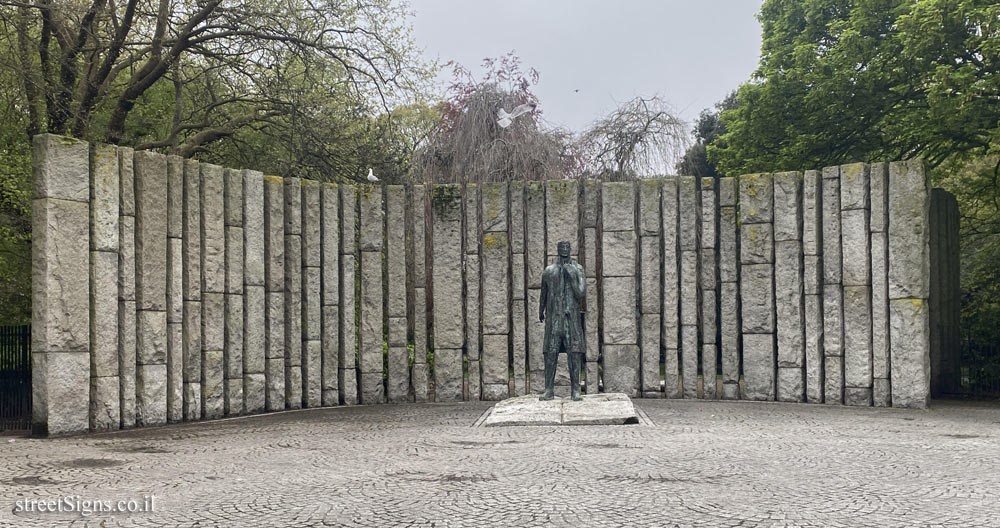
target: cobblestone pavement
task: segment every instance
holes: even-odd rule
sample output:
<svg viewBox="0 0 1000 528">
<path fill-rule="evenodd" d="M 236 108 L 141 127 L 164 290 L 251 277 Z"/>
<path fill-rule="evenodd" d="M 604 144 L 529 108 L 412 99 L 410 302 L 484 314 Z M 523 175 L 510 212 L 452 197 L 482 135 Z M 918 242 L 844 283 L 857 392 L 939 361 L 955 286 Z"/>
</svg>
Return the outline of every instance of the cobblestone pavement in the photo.
<svg viewBox="0 0 1000 528">
<path fill-rule="evenodd" d="M 655 425 L 494 428 L 471 427 L 490 404 L 434 404 L 322 409 L 50 440 L 0 437 L 0 525 L 16 526 L 583 526 L 1000 526 L 1000 408 L 950 404 L 923 411 L 764 403 L 636 400 Z M 51 499 L 66 496 L 102 500 L 139 499 L 152 492 L 157 511 L 116 517 L 62 513 L 13 513 L 18 499 Z"/>
</svg>

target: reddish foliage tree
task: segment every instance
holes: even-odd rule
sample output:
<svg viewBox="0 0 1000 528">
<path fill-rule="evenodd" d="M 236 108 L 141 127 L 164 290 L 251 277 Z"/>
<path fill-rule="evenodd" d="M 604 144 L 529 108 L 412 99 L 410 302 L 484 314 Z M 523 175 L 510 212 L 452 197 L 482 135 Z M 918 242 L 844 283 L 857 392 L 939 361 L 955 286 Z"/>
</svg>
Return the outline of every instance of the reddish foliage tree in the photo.
<svg viewBox="0 0 1000 528">
<path fill-rule="evenodd" d="M 482 63 L 485 73 L 478 80 L 469 69 L 453 61 L 446 64 L 452 71 L 453 80 L 448 89 L 448 97 L 441 105 L 441 120 L 432 132 L 429 143 L 417 155 L 414 165 L 414 177 L 419 181 L 444 182 L 479 181 L 505 181 L 511 179 L 556 179 L 576 175 L 578 164 L 572 149 L 571 133 L 560 130 L 544 130 L 538 125 L 541 111 L 537 106 L 539 100 L 530 88 L 539 82 L 539 72 L 532 68 L 524 69 L 518 56 L 513 51 L 501 57 L 484 59 Z M 516 118 L 506 129 L 498 123 L 498 109 L 510 110 L 525 103 L 536 105 L 533 110 Z"/>
</svg>

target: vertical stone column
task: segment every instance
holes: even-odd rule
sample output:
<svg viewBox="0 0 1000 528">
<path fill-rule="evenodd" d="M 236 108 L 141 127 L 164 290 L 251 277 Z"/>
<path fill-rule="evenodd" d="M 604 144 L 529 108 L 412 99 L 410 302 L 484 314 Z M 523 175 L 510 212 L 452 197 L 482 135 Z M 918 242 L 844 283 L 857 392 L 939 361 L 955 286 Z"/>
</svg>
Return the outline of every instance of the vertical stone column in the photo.
<svg viewBox="0 0 1000 528">
<path fill-rule="evenodd" d="M 166 423 L 167 381 L 166 348 L 166 301 L 167 189 L 166 156 L 149 152 L 136 152 L 134 156 L 134 169 L 136 204 L 136 245 L 137 329 L 137 368 L 136 375 L 137 409 L 136 420 L 138 425 L 158 425 Z"/>
<path fill-rule="evenodd" d="M 928 305 L 930 264 L 929 234 L 930 185 L 922 159 L 891 163 L 889 173 L 889 213 L 888 236 L 889 266 L 888 272 L 892 405 L 896 407 L 926 408 L 930 393 L 930 326 Z"/>
<path fill-rule="evenodd" d="M 822 403 L 824 399 L 824 371 L 825 367 L 824 352 L 823 281 L 823 261 L 822 250 L 823 246 L 822 201 L 822 179 L 818 171 L 812 170 L 804 172 L 802 207 L 803 221 L 802 226 L 804 317 L 804 352 L 806 401 L 810 403 Z"/>
<path fill-rule="evenodd" d="M 599 394 L 600 382 L 600 367 L 599 302 L 600 298 L 597 248 L 599 240 L 599 226 L 600 184 L 598 180 L 587 179 L 583 183 L 583 241 L 580 251 L 581 263 L 584 267 L 587 279 L 587 292 L 586 296 L 584 330 L 586 342 L 586 394 Z M 532 326 L 537 326 L 537 314 L 532 315 L 532 310 L 537 310 L 537 306 L 533 307 L 529 302 L 528 309 L 529 332 Z"/>
<path fill-rule="evenodd" d="M 640 358 L 638 344 L 636 282 L 637 239 L 636 234 L 636 194 L 634 182 L 603 183 L 602 196 L 603 228 L 602 237 L 602 289 L 604 350 L 603 355 L 603 378 L 606 392 L 622 392 L 632 396 L 638 396 L 640 388 Z"/>
<path fill-rule="evenodd" d="M 569 241 L 571 245 L 571 256 L 575 259 L 579 259 L 579 186 L 575 180 L 549 180 L 545 182 L 546 242 L 546 250 L 548 263 L 555 263 L 558 258 L 557 246 L 559 241 Z"/>
<path fill-rule="evenodd" d="M 33 138 L 32 235 L 32 432 L 36 435 L 59 435 L 86 431 L 89 425 L 88 410 L 91 362 L 89 336 L 90 320 L 88 305 L 89 285 L 89 148 L 87 143 L 43 133 Z"/>
<path fill-rule="evenodd" d="M 184 379 L 183 398 L 183 415 L 185 420 L 191 421 L 200 419 L 202 415 L 201 362 L 202 357 L 201 254 L 201 174 L 199 162 L 192 160 L 186 160 L 184 166 L 183 187 L 182 246 L 182 282 L 184 303 L 182 324 Z M 123 192 L 123 207 L 125 203 L 125 193 Z"/>
<path fill-rule="evenodd" d="M 702 398 L 716 398 L 718 390 L 717 385 L 718 356 L 719 350 L 717 334 L 719 287 L 717 267 L 718 237 L 717 239 L 718 201 L 714 178 L 708 177 L 701 180 L 701 201 L 699 263 L 701 294 L 701 334 L 702 338 L 701 357 L 702 384 L 703 388 Z"/>
<path fill-rule="evenodd" d="M 461 401 L 463 397 L 463 363 L 462 350 L 463 342 L 461 250 L 462 224 L 462 201 L 461 186 L 457 184 L 442 184 L 432 187 L 431 206 L 433 236 L 432 241 L 432 311 L 435 397 L 437 401 Z"/>
<path fill-rule="evenodd" d="M 509 279 L 510 269 L 510 251 L 508 233 L 508 187 L 506 183 L 482 183 L 481 187 L 482 197 L 482 226 L 483 232 L 482 255 L 482 323 L 483 327 L 482 358 L 482 400 L 502 400 L 510 395 L 509 360 L 509 347 L 511 295 Z"/>
<path fill-rule="evenodd" d="M 264 222 L 264 194 L 263 173 L 251 170 L 242 170 L 241 175 L 243 184 L 242 213 L 244 242 L 243 313 L 243 360 L 244 412 L 249 413 L 257 413 L 264 410 L 266 403 L 266 331 L 265 237 Z"/>
<path fill-rule="evenodd" d="M 844 400 L 847 405 L 872 406 L 872 319 L 871 296 L 871 256 L 869 222 L 869 165 L 861 163 L 840 166 L 841 181 L 842 270 L 844 327 L 843 357 L 844 365 Z"/>
<path fill-rule="evenodd" d="M 117 150 L 118 157 L 120 190 L 119 199 L 118 301 L 118 365 L 120 396 L 120 427 L 129 428 L 135 426 L 136 398 L 135 374 L 136 370 L 136 339 L 137 335 L 135 289 L 135 207 L 133 157 L 133 149 L 120 146 Z M 199 398 L 195 397 L 195 408 L 200 411 Z M 200 345 L 197 350 L 200 359 Z M 194 229 L 197 233 L 197 222 Z"/>
<path fill-rule="evenodd" d="M 119 165 L 117 153 L 114 147 L 105 145 L 94 145 L 90 153 L 90 199 L 89 212 L 90 274 L 89 278 L 90 298 L 90 403 L 89 414 L 91 430 L 111 430 L 120 428 L 120 387 L 118 357 L 118 319 L 119 223 Z"/>
<path fill-rule="evenodd" d="M 266 383 L 265 406 L 268 411 L 282 410 L 286 408 L 285 399 L 285 330 L 284 269 L 285 257 L 284 234 L 284 184 L 281 178 L 273 176 L 265 176 L 263 180 L 265 268 L 266 301 L 265 324 L 265 379 Z"/>
<path fill-rule="evenodd" d="M 740 314 L 738 226 L 738 192 L 736 179 L 732 177 L 719 178 L 719 199 L 718 254 L 720 287 L 719 296 L 719 316 L 722 382 L 722 398 L 727 399 L 740 399 L 739 381 L 740 377 Z"/>
<path fill-rule="evenodd" d="M 467 392 L 466 399 L 477 401 L 481 398 L 482 392 L 481 338 L 482 334 L 481 315 L 481 303 L 482 293 L 480 259 L 480 243 L 482 235 L 480 228 L 480 194 L 478 185 L 470 183 L 465 186 L 464 226 L 464 251 L 463 256 L 465 289 L 464 290 L 465 338 L 465 355 L 467 362 Z"/>
<path fill-rule="evenodd" d="M 872 306 L 872 366 L 873 384 L 872 399 L 875 406 L 886 407 L 891 405 L 891 392 L 889 376 L 890 345 L 888 279 L 888 176 L 889 172 L 887 163 L 875 163 L 870 166 L 870 226 Z"/>
<path fill-rule="evenodd" d="M 664 393 L 667 398 L 677 398 L 682 396 L 681 377 L 681 365 L 679 359 L 681 321 L 680 316 L 680 265 L 679 232 L 678 182 L 677 176 L 668 176 L 663 181 L 661 193 L 661 213 L 663 238 L 662 275 L 663 286 L 661 335 L 664 351 Z"/>
<path fill-rule="evenodd" d="M 166 422 L 167 384 L 166 345 L 166 260 L 167 230 L 166 220 L 167 192 L 166 156 L 147 152 L 137 152 L 134 156 L 135 199 L 136 207 L 135 245 L 137 311 L 136 400 L 136 424 L 141 425 L 158 425 Z"/>
<path fill-rule="evenodd" d="M 830 404 L 843 404 L 843 310 L 842 265 L 840 183 L 840 167 L 825 167 L 822 172 L 822 222 L 823 276 L 823 312 L 824 322 L 823 339 L 824 361 L 824 402 Z"/>
<path fill-rule="evenodd" d="M 938 262 L 942 276 L 942 288 L 944 292 L 941 319 L 943 327 L 942 346 L 947 358 L 945 388 L 952 387 L 957 390 L 961 382 L 960 374 L 961 348 L 961 315 L 962 301 L 961 278 L 961 214 L 956 196 L 948 192 L 947 197 L 946 222 L 942 235 L 944 245 L 941 252 L 942 260 Z"/>
<path fill-rule="evenodd" d="M 803 175 L 798 172 L 783 172 L 774 174 L 773 214 L 775 294 L 776 307 L 778 372 L 777 377 L 777 400 L 795 402 L 803 401 L 805 390 L 805 335 L 802 234 L 803 217 L 802 212 L 802 193 Z"/>
<path fill-rule="evenodd" d="M 322 406 L 339 405 L 339 334 L 340 251 L 339 191 L 337 184 L 327 183 L 322 186 L 321 194 L 322 250 L 322 337 Z"/>
<path fill-rule="evenodd" d="M 322 268 L 321 235 L 322 231 L 321 186 L 320 182 L 313 180 L 301 180 L 302 263 L 302 294 L 302 334 L 303 404 L 309 407 L 319 407 L 322 402 L 322 298 Z"/>
<path fill-rule="evenodd" d="M 353 405 L 359 403 L 357 360 L 358 350 L 358 335 L 356 329 L 358 278 L 357 269 L 357 189 L 354 185 L 340 184 L 341 242 L 340 270 L 341 276 L 340 301 L 340 334 L 339 381 L 341 400 L 346 405 Z"/>
<path fill-rule="evenodd" d="M 411 375 L 411 384 L 413 388 L 415 402 L 427 402 L 430 377 L 427 355 L 427 280 L 426 265 L 427 205 L 425 184 L 420 183 L 413 186 L 409 211 L 411 216 L 412 230 L 412 259 L 413 292 L 412 296 L 414 359 Z"/>
<path fill-rule="evenodd" d="M 528 181 L 525 186 L 525 261 L 527 282 L 528 338 L 528 365 L 529 377 L 528 384 L 531 392 L 540 394 L 544 389 L 544 365 L 543 354 L 544 324 L 538 320 L 540 297 L 541 277 L 546 265 L 545 188 L 542 181 Z"/>
<path fill-rule="evenodd" d="M 941 188 L 934 188 L 931 192 L 929 224 L 930 228 L 930 292 L 929 297 L 931 397 L 961 392 L 960 292 L 959 227 L 958 205 L 955 196 Z"/>
<path fill-rule="evenodd" d="M 579 190 L 578 183 L 574 180 L 550 180 L 545 182 L 545 189 L 546 260 L 547 264 L 555 263 L 558 259 L 557 248 L 558 242 L 563 240 L 571 242 L 571 256 L 574 260 L 579 258 Z M 559 354 L 555 382 L 555 390 L 557 395 L 561 397 L 569 397 L 569 391 L 568 358 L 566 354 Z"/>
<path fill-rule="evenodd" d="M 166 287 L 167 325 L 166 344 L 167 384 L 167 422 L 179 422 L 183 420 L 184 358 L 183 325 L 184 296 L 183 285 L 183 205 L 184 183 L 184 159 L 178 156 L 167 156 L 167 283 Z"/>
<path fill-rule="evenodd" d="M 287 408 L 294 409 L 302 408 L 303 403 L 302 350 L 301 334 L 302 330 L 302 289 L 301 264 L 302 260 L 301 217 L 302 206 L 301 201 L 301 179 L 287 177 L 283 179 L 284 202 L 284 322 L 284 348 L 285 398 Z"/>
<path fill-rule="evenodd" d="M 680 280 L 679 297 L 681 332 L 681 367 L 683 394 L 685 398 L 698 398 L 699 340 L 701 296 L 699 262 L 701 196 L 699 190 L 699 181 L 696 177 L 680 176 L 678 183 L 678 244 L 680 251 Z"/>
<path fill-rule="evenodd" d="M 929 280 L 928 307 L 930 350 L 929 358 L 930 384 L 930 394 L 933 399 L 941 396 L 942 380 L 945 366 L 941 352 L 942 337 L 941 314 L 943 292 L 941 281 L 942 276 L 940 267 L 942 243 L 941 233 L 946 229 L 946 218 L 943 211 L 946 206 L 944 200 L 948 193 L 941 188 L 932 188 L 930 193 L 929 206 Z M 93 314 L 91 321 L 93 327 Z"/>
<path fill-rule="evenodd" d="M 749 174 L 739 178 L 741 234 L 740 245 L 744 383 L 745 397 L 754 400 L 775 400 L 775 374 L 776 361 L 775 338 L 774 245 L 773 222 L 773 179 L 771 174 Z"/>
<path fill-rule="evenodd" d="M 202 329 L 202 417 L 208 419 L 223 417 L 225 408 L 224 394 L 225 304 L 225 229 L 224 206 L 224 176 L 222 167 L 201 163 L 201 231 Z"/>
<path fill-rule="evenodd" d="M 405 227 L 405 188 L 399 184 L 386 187 L 386 232 L 387 236 L 386 247 L 387 278 L 388 350 L 388 376 L 387 397 L 390 402 L 404 402 L 409 400 L 410 377 L 407 326 L 406 282 Z"/>
<path fill-rule="evenodd" d="M 359 233 L 360 265 L 360 344 L 359 349 L 361 384 L 361 404 L 384 403 L 385 395 L 383 380 L 383 314 L 382 257 L 384 226 L 383 201 L 380 188 L 372 185 L 364 185 L 359 188 L 359 213 L 360 229 Z"/>
<path fill-rule="evenodd" d="M 658 398 L 663 396 L 660 377 L 661 369 L 661 310 L 662 306 L 661 277 L 662 270 L 661 255 L 661 231 L 662 227 L 661 206 L 661 189 L 663 182 L 659 177 L 638 180 L 639 231 L 640 239 L 639 249 L 640 297 L 640 325 L 641 389 L 643 397 Z"/>
<path fill-rule="evenodd" d="M 526 302 L 525 249 L 524 180 L 510 181 L 510 213 L 509 234 L 511 253 L 511 340 L 512 346 L 514 395 L 527 395 L 527 325 L 529 321 Z"/>
<path fill-rule="evenodd" d="M 238 170 L 225 168 L 224 175 L 225 258 L 225 294 L 224 367 L 225 372 L 224 385 L 224 407 L 226 416 L 242 415 L 244 411 L 244 375 L 243 371 L 244 335 L 244 269 L 243 186 L 243 174 Z"/>
</svg>

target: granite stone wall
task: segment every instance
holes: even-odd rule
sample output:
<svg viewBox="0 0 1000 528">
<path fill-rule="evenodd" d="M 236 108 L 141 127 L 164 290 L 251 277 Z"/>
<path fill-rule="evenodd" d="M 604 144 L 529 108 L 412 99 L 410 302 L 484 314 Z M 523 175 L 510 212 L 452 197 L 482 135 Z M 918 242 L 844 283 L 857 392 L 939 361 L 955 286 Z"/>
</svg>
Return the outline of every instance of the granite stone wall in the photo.
<svg viewBox="0 0 1000 528">
<path fill-rule="evenodd" d="M 588 291 L 581 315 L 586 333 L 585 393 L 616 391 L 647 398 L 714 398 L 921 407 L 929 400 L 932 374 L 942 388 L 954 382 L 957 327 L 957 209 L 950 194 L 932 190 L 922 161 L 847 165 L 820 170 L 706 179 L 682 176 L 644 179 L 637 182 L 561 181 L 401 186 L 331 183 L 278 177 L 41 134 L 35 138 L 33 279 L 34 431 L 41 435 L 107 430 L 308 407 L 396 402 L 496 400 L 543 390 L 542 323 L 538 321 L 541 270 L 556 259 L 556 243 L 566 239 L 586 271 Z M 565 357 L 557 377 L 557 394 L 569 394 Z"/>
<path fill-rule="evenodd" d="M 639 344 L 639 310 L 637 294 L 639 286 L 638 247 L 636 208 L 636 186 L 629 182 L 603 183 L 601 208 L 603 212 L 601 257 L 602 267 L 602 279 L 601 302 L 603 307 L 601 321 L 603 344 L 601 352 L 603 364 L 603 387 L 605 392 L 623 392 L 631 396 L 638 396 L 641 388 L 641 358 Z"/>
</svg>

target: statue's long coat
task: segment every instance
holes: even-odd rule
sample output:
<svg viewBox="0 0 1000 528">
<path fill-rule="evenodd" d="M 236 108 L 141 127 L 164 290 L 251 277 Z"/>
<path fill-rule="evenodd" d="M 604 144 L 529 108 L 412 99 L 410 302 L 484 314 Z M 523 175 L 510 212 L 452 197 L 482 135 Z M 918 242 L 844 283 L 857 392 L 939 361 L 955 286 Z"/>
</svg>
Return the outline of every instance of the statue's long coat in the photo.
<svg viewBox="0 0 1000 528">
<path fill-rule="evenodd" d="M 540 315 L 545 315 L 545 325 L 543 354 L 558 354 L 560 350 L 560 337 L 568 336 L 566 352 L 584 354 L 586 349 L 581 313 L 585 306 L 586 280 L 583 267 L 571 259 L 565 266 L 565 273 L 561 272 L 561 268 L 558 263 L 549 265 L 544 271 L 542 277 L 540 305 Z M 564 275 L 570 277 L 563 288 Z"/>
</svg>

